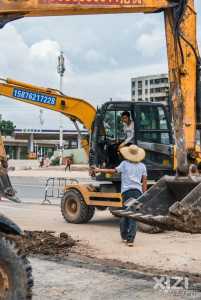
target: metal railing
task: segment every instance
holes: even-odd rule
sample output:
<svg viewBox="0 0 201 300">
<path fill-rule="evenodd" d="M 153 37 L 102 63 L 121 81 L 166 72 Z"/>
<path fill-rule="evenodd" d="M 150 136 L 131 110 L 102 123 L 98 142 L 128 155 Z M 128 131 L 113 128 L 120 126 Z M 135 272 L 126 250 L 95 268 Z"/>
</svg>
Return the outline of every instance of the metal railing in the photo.
<svg viewBox="0 0 201 300">
<path fill-rule="evenodd" d="M 49 199 L 60 199 L 63 197 L 64 193 L 65 186 L 69 184 L 73 184 L 78 183 L 78 180 L 72 178 L 58 177 L 49 177 L 46 182 L 45 189 L 45 194 L 44 199 L 41 204 L 52 204 L 51 200 Z"/>
</svg>

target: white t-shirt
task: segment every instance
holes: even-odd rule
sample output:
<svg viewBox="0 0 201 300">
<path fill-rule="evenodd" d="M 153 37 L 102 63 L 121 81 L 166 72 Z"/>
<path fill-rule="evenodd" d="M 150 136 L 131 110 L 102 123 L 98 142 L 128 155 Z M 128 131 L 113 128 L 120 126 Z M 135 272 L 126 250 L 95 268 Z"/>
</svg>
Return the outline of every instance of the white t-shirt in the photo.
<svg viewBox="0 0 201 300">
<path fill-rule="evenodd" d="M 120 163 L 120 164 L 116 169 L 118 173 L 121 173 L 121 193 L 131 189 L 137 189 L 142 192 L 142 185 L 141 180 L 142 182 L 142 176 L 147 176 L 147 172 L 146 167 L 143 163 L 139 162 L 140 163 L 133 163 L 126 160 L 125 160 Z"/>
<path fill-rule="evenodd" d="M 129 143 L 134 143 L 134 123 L 132 120 L 131 123 L 128 125 L 124 124 L 123 131 L 124 129 L 124 133 L 126 136 L 126 140 L 124 142 L 125 145 Z"/>
</svg>

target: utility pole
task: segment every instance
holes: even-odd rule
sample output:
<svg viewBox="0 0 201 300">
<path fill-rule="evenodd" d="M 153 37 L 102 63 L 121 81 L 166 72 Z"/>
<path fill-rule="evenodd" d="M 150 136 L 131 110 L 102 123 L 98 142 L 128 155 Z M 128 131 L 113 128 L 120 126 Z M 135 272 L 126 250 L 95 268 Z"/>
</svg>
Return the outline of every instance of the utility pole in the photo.
<svg viewBox="0 0 201 300">
<path fill-rule="evenodd" d="M 63 53 L 61 50 L 59 57 L 58 55 L 58 60 L 57 71 L 60 77 L 59 85 L 59 89 L 62 93 L 62 88 L 63 78 L 65 70 L 64 57 Z M 59 140 L 60 150 L 60 165 L 62 165 L 63 157 L 63 127 L 61 115 L 60 113 L 60 136 Z"/>
<path fill-rule="evenodd" d="M 39 111 L 39 115 L 40 127 L 41 133 L 42 133 L 44 122 L 45 122 L 44 117 L 44 113 L 43 109 L 40 109 Z M 43 151 L 43 147 L 41 145 L 40 150 L 40 156 L 43 157 L 44 155 Z M 39 155 L 38 150 L 36 146 L 37 153 L 36 151 L 36 153 L 38 158 L 38 153 Z"/>
</svg>

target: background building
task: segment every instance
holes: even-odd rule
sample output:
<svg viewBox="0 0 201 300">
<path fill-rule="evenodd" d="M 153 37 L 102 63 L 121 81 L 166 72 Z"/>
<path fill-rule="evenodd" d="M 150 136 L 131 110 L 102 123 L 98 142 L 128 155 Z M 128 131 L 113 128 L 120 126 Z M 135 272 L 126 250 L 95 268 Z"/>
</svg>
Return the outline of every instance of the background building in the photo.
<svg viewBox="0 0 201 300">
<path fill-rule="evenodd" d="M 59 142 L 60 144 L 59 138 L 60 130 L 50 129 L 15 129 L 13 136 L 6 136 L 4 142 L 7 153 L 11 159 L 26 159 L 29 152 L 33 152 L 40 155 L 45 155 L 52 156 L 55 150 L 59 149 Z M 77 149 L 81 147 L 80 143 L 80 139 L 78 134 L 76 130 L 63 130 L 64 146 L 64 150 L 73 149 Z M 84 130 L 80 133 L 85 136 L 88 136 L 88 132 Z"/>
<path fill-rule="evenodd" d="M 166 104 L 168 100 L 169 88 L 168 75 L 166 74 L 157 74 L 159 75 L 155 75 L 136 77 L 131 79 L 131 97 L 132 101 L 141 101 L 156 102 L 160 102 L 164 104 Z"/>
</svg>

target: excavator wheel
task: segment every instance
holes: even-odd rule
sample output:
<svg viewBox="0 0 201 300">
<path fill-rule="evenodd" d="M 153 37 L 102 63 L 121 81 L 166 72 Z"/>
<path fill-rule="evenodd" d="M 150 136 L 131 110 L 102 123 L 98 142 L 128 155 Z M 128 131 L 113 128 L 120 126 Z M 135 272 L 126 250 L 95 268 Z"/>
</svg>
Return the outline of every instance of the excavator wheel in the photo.
<svg viewBox="0 0 201 300">
<path fill-rule="evenodd" d="M 30 264 L 25 255 L 22 255 L 15 242 L 15 241 L 11 240 L 8 236 L 4 235 L 5 236 L 0 236 L 0 300 L 15 300 L 13 299 L 23 300 L 32 299 L 32 292 L 31 292 L 33 284 L 32 271 Z"/>
<path fill-rule="evenodd" d="M 64 218 L 67 222 L 77 224 L 86 223 L 90 221 L 94 215 L 95 211 L 95 208 L 91 206 L 88 206 L 84 201 L 82 196 L 78 191 L 74 189 L 69 189 L 71 190 L 66 191 L 61 201 L 61 211 Z"/>
</svg>

